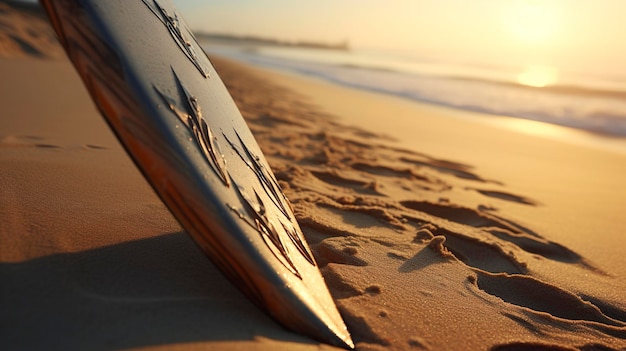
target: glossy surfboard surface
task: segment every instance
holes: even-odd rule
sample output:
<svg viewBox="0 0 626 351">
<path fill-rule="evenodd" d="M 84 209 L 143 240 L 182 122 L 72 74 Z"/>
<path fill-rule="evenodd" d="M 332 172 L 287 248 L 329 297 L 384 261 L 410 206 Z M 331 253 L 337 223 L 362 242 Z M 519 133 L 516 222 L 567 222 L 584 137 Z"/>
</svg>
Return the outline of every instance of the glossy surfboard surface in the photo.
<svg viewBox="0 0 626 351">
<path fill-rule="evenodd" d="M 253 136 L 206 55 L 170 2 L 165 0 L 44 0 L 43 3 L 61 42 L 100 111 L 148 181 L 181 224 L 213 262 L 253 301 L 286 327 L 324 342 L 344 347 L 353 347 L 349 334 L 338 312 L 290 207 Z"/>
</svg>

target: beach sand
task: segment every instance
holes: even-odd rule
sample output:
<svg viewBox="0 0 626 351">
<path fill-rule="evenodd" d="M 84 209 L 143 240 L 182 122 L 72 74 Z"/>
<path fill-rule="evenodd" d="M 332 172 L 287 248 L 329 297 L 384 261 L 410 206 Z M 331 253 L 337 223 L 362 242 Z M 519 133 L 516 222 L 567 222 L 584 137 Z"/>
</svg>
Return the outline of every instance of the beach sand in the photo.
<svg viewBox="0 0 626 351">
<path fill-rule="evenodd" d="M 601 350 L 626 348 L 626 254 L 623 176 L 626 172 L 626 153 L 598 139 L 563 128 L 518 122 L 504 117 L 482 116 L 340 87 L 312 79 L 266 71 L 217 58 L 212 58 L 277 176 L 319 264 L 331 292 L 359 350 Z M 5 40 L 0 53 L 0 108 L 0 344 L 4 350 L 107 350 L 118 349 L 167 350 L 327 350 L 336 349 L 287 331 L 256 308 L 219 273 L 185 233 L 144 180 L 95 109 L 73 68 L 65 58 L 48 59 Z M 2 6 L 3 33 L 24 25 L 13 10 Z"/>
</svg>

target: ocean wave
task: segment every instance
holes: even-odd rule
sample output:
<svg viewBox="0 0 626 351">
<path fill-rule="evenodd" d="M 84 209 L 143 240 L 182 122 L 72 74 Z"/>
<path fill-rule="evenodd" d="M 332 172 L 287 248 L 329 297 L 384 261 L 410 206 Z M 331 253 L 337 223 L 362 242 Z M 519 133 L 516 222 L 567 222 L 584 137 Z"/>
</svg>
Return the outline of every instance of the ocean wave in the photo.
<svg viewBox="0 0 626 351">
<path fill-rule="evenodd" d="M 413 75 L 418 77 L 446 79 L 467 82 L 474 82 L 490 84 L 506 87 L 510 87 L 546 93 L 583 96 L 592 97 L 599 97 L 619 99 L 626 99 L 626 90 L 607 89 L 571 84 L 554 84 L 541 87 L 532 86 L 523 84 L 509 80 L 467 76 L 462 75 L 442 74 L 437 75 L 424 73 L 414 73 L 383 66 L 357 64 L 353 63 L 342 63 L 334 65 L 341 68 L 368 71 L 374 71 Z M 488 65 L 483 65 L 482 68 L 493 67 Z"/>
<path fill-rule="evenodd" d="M 392 95 L 416 101 L 469 111 L 493 115 L 501 115 L 526 119 L 559 125 L 611 136 L 626 137 L 626 91 L 615 90 L 570 84 L 553 85 L 539 88 L 525 85 L 503 79 L 493 79 L 498 76 L 479 77 L 443 72 L 436 74 L 428 74 L 403 71 L 391 65 L 387 66 L 356 61 L 352 62 L 329 59 L 325 61 L 306 61 L 299 56 L 298 59 L 263 54 L 262 50 L 253 52 L 212 47 L 207 51 L 259 66 L 311 76 L 348 87 Z"/>
</svg>

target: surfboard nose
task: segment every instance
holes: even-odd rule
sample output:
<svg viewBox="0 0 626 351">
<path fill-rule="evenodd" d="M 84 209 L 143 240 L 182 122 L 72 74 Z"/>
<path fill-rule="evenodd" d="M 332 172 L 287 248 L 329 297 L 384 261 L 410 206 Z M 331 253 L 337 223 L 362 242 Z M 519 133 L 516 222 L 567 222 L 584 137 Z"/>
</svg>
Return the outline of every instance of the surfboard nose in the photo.
<svg viewBox="0 0 626 351">
<path fill-rule="evenodd" d="M 308 289 L 298 284 L 296 286 L 288 287 L 278 296 L 269 297 L 267 309 L 272 317 L 286 325 L 288 328 L 326 343 L 344 348 L 353 349 L 354 344 L 350 334 L 345 324 L 334 303 L 329 304 L 329 301 L 323 290 L 317 289 Z M 292 302 L 286 301 L 286 297 L 293 298 Z"/>
</svg>

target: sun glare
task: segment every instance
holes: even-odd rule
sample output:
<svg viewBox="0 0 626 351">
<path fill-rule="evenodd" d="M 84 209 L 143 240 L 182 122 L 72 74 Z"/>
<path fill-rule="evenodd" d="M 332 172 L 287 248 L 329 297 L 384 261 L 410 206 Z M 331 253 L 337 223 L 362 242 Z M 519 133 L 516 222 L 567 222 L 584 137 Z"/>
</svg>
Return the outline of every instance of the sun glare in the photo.
<svg viewBox="0 0 626 351">
<path fill-rule="evenodd" d="M 554 38 L 558 28 L 559 14 L 557 10 L 546 1 L 538 0 L 518 0 L 509 8 L 505 16 L 505 20 L 515 36 L 522 41 L 533 44 L 546 42 Z"/>
<path fill-rule="evenodd" d="M 537 87 L 544 87 L 557 82 L 558 78 L 558 73 L 557 69 L 548 66 L 530 65 L 525 68 L 517 77 L 518 83 L 528 86 Z"/>
</svg>

